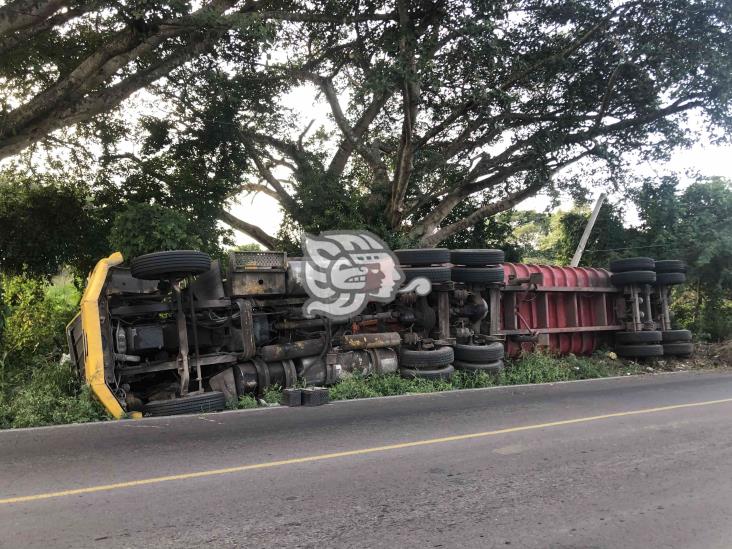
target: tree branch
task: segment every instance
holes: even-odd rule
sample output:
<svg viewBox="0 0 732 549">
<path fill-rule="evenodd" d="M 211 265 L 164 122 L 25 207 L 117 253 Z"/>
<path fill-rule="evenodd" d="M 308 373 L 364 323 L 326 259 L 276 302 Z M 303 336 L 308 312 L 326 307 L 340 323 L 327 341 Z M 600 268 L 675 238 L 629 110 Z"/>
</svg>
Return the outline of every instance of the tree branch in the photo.
<svg viewBox="0 0 732 549">
<path fill-rule="evenodd" d="M 271 236 L 255 225 L 244 221 L 230 213 L 222 209 L 218 215 L 219 219 L 231 227 L 243 233 L 248 235 L 268 249 L 272 250 L 277 248 L 279 246 L 279 242 L 276 238 Z"/>
<path fill-rule="evenodd" d="M 279 11 L 264 11 L 259 14 L 262 19 L 271 20 L 279 20 L 293 22 L 328 23 L 353 24 L 353 23 L 373 21 L 395 21 L 397 16 L 393 13 L 381 13 L 361 14 L 349 16 L 344 16 L 324 14 Z"/>
<path fill-rule="evenodd" d="M 420 240 L 420 244 L 429 247 L 433 247 L 459 231 L 464 230 L 482 220 L 503 211 L 508 210 L 527 198 L 534 195 L 540 191 L 546 183 L 545 181 L 539 181 L 507 196 L 502 200 L 488 204 L 476 210 L 469 215 L 459 221 L 440 229 L 436 232 L 425 236 Z"/>
<path fill-rule="evenodd" d="M 396 228 L 401 220 L 404 199 L 413 169 L 413 158 L 414 152 L 412 146 L 414 127 L 416 123 L 419 94 L 414 46 L 415 38 L 410 29 L 411 22 L 405 0 L 397 0 L 400 30 L 399 49 L 404 73 L 402 85 L 402 100 L 403 120 L 399 146 L 397 153 L 395 171 L 387 213 L 387 217 L 392 228 Z"/>
<path fill-rule="evenodd" d="M 47 0 L 43 1 L 35 0 L 17 0 L 4 6 L 0 7 L 0 36 L 6 35 L 14 32 L 26 29 L 50 17 L 60 9 L 66 5 L 70 4 L 69 0 Z"/>
<path fill-rule="evenodd" d="M 30 145 L 42 139 L 52 131 L 91 119 L 95 115 L 108 111 L 117 106 L 136 91 L 165 76 L 174 68 L 184 63 L 212 45 L 211 41 L 202 40 L 193 47 L 188 49 L 183 48 L 164 58 L 152 67 L 131 76 L 115 85 L 84 98 L 71 106 L 28 124 L 14 134 L 6 134 L 0 137 L 0 159 L 16 154 Z"/>
<path fill-rule="evenodd" d="M 432 139 L 447 129 L 456 121 L 467 113 L 476 103 L 472 100 L 468 100 L 455 109 L 442 121 L 435 125 L 420 138 L 416 142 L 414 146 L 417 149 L 425 145 Z"/>
<path fill-rule="evenodd" d="M 563 59 L 575 52 L 583 45 L 589 41 L 595 33 L 603 27 L 616 15 L 629 7 L 639 2 L 628 2 L 620 5 L 615 8 L 597 23 L 567 47 L 556 54 L 548 56 L 533 64 L 524 70 L 511 77 L 499 87 L 500 91 L 506 92 L 515 84 L 527 76 L 537 71 L 540 67 Z"/>
<path fill-rule="evenodd" d="M 459 203 L 471 195 L 504 182 L 512 176 L 524 171 L 540 166 L 538 158 L 534 157 L 499 170 L 491 176 L 471 184 L 464 184 L 454 189 L 441 198 L 438 205 L 434 208 L 418 223 L 411 228 L 410 235 L 415 238 L 424 238 L 436 231 L 442 222 Z"/>
<path fill-rule="evenodd" d="M 352 135 L 355 140 L 361 141 L 375 119 L 387 103 L 393 92 L 384 89 L 381 93 L 376 94 L 369 105 L 358 120 L 351 131 Z M 327 175 L 336 178 L 341 176 L 350 157 L 354 149 L 354 141 L 345 137 L 341 142 L 326 171 Z"/>
<path fill-rule="evenodd" d="M 21 32 L 13 33 L 3 36 L 0 32 L 0 55 L 4 54 L 30 39 L 55 27 L 63 24 L 92 10 L 94 6 L 87 4 L 75 8 L 69 9 L 65 12 L 61 12 L 41 21 L 33 26 L 33 32 Z"/>
<path fill-rule="evenodd" d="M 22 105 L 14 109 L 7 114 L 0 129 L 0 159 L 12 154 L 43 138 L 49 131 L 88 119 L 97 114 L 113 107 L 138 89 L 167 74 L 176 66 L 188 60 L 192 53 L 198 53 L 211 46 L 216 39 L 214 35 L 202 40 L 193 40 L 146 68 L 101 91 L 86 96 L 93 88 L 131 62 L 150 52 L 166 40 L 184 34 L 185 26 L 174 24 L 192 17 L 203 20 L 222 13 L 235 4 L 237 0 L 212 0 L 191 15 L 164 22 L 158 26 L 156 31 L 145 35 L 129 28 L 119 32 L 94 52 L 86 57 L 69 73 Z M 253 4 L 247 4 L 240 10 L 252 10 Z M 97 106 L 106 106 L 100 112 Z"/>
<path fill-rule="evenodd" d="M 551 167 L 546 177 L 538 179 L 533 183 L 507 196 L 501 200 L 482 206 L 461 220 L 448 226 L 424 234 L 420 240 L 420 244 L 432 247 L 461 230 L 465 229 L 486 218 L 511 208 L 528 198 L 536 194 L 551 181 L 551 176 L 560 170 L 594 153 L 594 149 L 589 149 Z M 503 181 L 509 177 L 502 177 Z"/>
<path fill-rule="evenodd" d="M 262 193 L 267 195 L 271 197 L 280 202 L 280 197 L 278 193 L 269 187 L 265 185 L 256 183 L 243 183 L 240 188 L 242 192 Z"/>
<path fill-rule="evenodd" d="M 274 190 L 278 199 L 287 210 L 294 213 L 297 209 L 297 205 L 294 200 L 284 188 L 281 183 L 274 175 L 270 169 L 266 166 L 253 146 L 245 140 L 244 144 L 245 150 L 252 160 L 261 176 L 265 179 Z"/>
<path fill-rule="evenodd" d="M 336 124 L 353 149 L 357 150 L 364 159 L 374 171 L 378 179 L 385 182 L 388 180 L 387 172 L 387 168 L 381 159 L 377 151 L 363 143 L 351 127 L 340 105 L 335 88 L 331 79 L 320 75 L 300 70 L 296 70 L 292 73 L 297 77 L 311 81 L 320 87 L 328 102 Z"/>
</svg>

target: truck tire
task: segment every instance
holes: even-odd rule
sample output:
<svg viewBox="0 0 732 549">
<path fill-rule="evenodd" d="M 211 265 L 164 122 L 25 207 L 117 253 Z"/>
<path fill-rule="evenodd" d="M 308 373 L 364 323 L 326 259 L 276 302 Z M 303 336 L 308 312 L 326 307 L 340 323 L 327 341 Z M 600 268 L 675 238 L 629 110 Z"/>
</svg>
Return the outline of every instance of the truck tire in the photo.
<svg viewBox="0 0 732 549">
<path fill-rule="evenodd" d="M 426 248 L 422 249 L 403 249 L 395 250 L 394 253 L 401 264 L 412 266 L 427 266 L 435 264 L 442 264 L 450 262 L 450 251 L 445 248 Z"/>
<path fill-rule="evenodd" d="M 693 343 L 689 342 L 675 342 L 671 343 L 663 343 L 663 351 L 665 356 L 675 356 L 688 357 L 692 355 L 694 351 L 694 347 Z"/>
<path fill-rule="evenodd" d="M 499 342 L 494 342 L 486 345 L 472 345 L 456 344 L 454 347 L 454 353 L 456 361 L 470 362 L 475 363 L 490 363 L 503 358 L 505 353 L 503 344 Z"/>
<path fill-rule="evenodd" d="M 657 343 L 662 342 L 662 335 L 660 331 L 641 331 L 637 332 L 615 332 L 615 342 L 619 344 Z"/>
<path fill-rule="evenodd" d="M 451 279 L 451 271 L 449 267 L 403 267 L 402 270 L 403 271 L 407 281 L 421 277 L 427 278 L 431 282 L 438 283 L 449 282 Z"/>
<path fill-rule="evenodd" d="M 645 271 L 630 271 L 615 273 L 611 275 L 610 279 L 612 284 L 616 286 L 622 286 L 634 284 L 653 284 L 656 280 L 656 272 L 649 270 Z"/>
<path fill-rule="evenodd" d="M 413 379 L 418 378 L 432 380 L 443 380 L 447 381 L 451 379 L 455 370 L 452 365 L 447 365 L 440 368 L 430 369 L 423 369 L 401 368 L 399 370 L 401 376 L 408 379 Z"/>
<path fill-rule="evenodd" d="M 185 414 L 193 414 L 224 410 L 226 406 L 225 395 L 221 392 L 214 391 L 190 395 L 184 397 L 167 400 L 151 401 L 144 405 L 144 411 L 145 415 L 154 416 L 161 416 Z"/>
<path fill-rule="evenodd" d="M 504 364 L 502 360 L 486 363 L 474 363 L 455 360 L 454 365 L 455 369 L 470 372 L 476 372 L 481 371 L 490 374 L 498 374 L 504 370 Z"/>
<path fill-rule="evenodd" d="M 452 264 L 467 266 L 476 267 L 501 264 L 505 262 L 505 255 L 504 251 L 496 249 L 460 249 L 456 250 L 452 250 L 450 254 Z"/>
<path fill-rule="evenodd" d="M 500 283 L 504 281 L 504 270 L 502 266 L 495 266 L 491 267 L 452 267 L 452 280 L 458 282 L 483 284 Z"/>
<path fill-rule="evenodd" d="M 404 367 L 426 369 L 446 366 L 452 364 L 454 357 L 454 353 L 452 348 L 448 346 L 444 346 L 431 350 L 415 350 L 401 347 L 399 360 L 400 366 Z"/>
<path fill-rule="evenodd" d="M 657 260 L 655 263 L 655 271 L 658 273 L 685 273 L 687 269 L 686 265 L 683 261 L 679 260 Z"/>
<path fill-rule="evenodd" d="M 611 261 L 609 265 L 609 270 L 614 273 L 618 273 L 632 271 L 643 271 L 654 270 L 655 266 L 655 262 L 652 258 L 644 257 L 636 257 L 632 258 L 627 258 Z"/>
<path fill-rule="evenodd" d="M 686 282 L 686 274 L 679 272 L 665 272 L 656 274 L 656 278 L 655 285 L 673 285 L 682 284 Z"/>
<path fill-rule="evenodd" d="M 616 345 L 615 350 L 616 354 L 621 357 L 634 358 L 639 358 L 663 356 L 664 352 L 663 346 L 659 344 L 655 344 L 645 345 L 641 344 L 639 345 Z"/>
<path fill-rule="evenodd" d="M 186 276 L 201 274 L 210 270 L 211 262 L 209 255 L 199 251 L 191 250 L 176 250 L 172 251 L 164 251 L 151 253 L 134 258 L 131 262 L 131 273 L 133 277 L 146 280 L 153 280 L 175 278 L 182 278 Z"/>
<path fill-rule="evenodd" d="M 687 330 L 668 330 L 662 332 L 662 340 L 664 343 L 683 342 L 692 342 L 692 335 L 691 331 Z"/>
</svg>

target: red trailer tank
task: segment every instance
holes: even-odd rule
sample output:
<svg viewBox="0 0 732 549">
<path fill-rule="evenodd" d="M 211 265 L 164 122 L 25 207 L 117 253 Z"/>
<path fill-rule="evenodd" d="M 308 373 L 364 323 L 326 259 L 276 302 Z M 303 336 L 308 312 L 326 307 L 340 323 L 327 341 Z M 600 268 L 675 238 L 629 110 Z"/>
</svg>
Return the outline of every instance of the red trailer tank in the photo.
<svg viewBox="0 0 732 549">
<path fill-rule="evenodd" d="M 617 317 L 618 303 L 622 304 L 622 295 L 610 282 L 610 274 L 606 269 L 510 263 L 504 263 L 505 287 L 491 291 L 491 334 L 507 336 L 506 352 L 514 356 L 525 350 L 531 350 L 537 346 L 559 353 L 590 354 L 604 343 L 611 343 L 612 332 L 623 328 Z"/>
</svg>

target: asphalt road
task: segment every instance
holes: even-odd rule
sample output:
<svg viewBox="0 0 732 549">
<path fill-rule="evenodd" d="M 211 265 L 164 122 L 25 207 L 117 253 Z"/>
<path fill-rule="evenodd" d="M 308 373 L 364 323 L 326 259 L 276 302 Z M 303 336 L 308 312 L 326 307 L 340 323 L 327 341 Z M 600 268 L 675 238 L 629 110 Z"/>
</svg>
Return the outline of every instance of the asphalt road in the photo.
<svg viewBox="0 0 732 549">
<path fill-rule="evenodd" d="M 528 387 L 515 387 L 347 402 L 311 409 L 275 408 L 218 414 L 0 432 L 0 547 L 463 547 L 626 547 L 728 548 L 732 543 L 732 374 L 696 373 L 650 376 Z"/>
</svg>

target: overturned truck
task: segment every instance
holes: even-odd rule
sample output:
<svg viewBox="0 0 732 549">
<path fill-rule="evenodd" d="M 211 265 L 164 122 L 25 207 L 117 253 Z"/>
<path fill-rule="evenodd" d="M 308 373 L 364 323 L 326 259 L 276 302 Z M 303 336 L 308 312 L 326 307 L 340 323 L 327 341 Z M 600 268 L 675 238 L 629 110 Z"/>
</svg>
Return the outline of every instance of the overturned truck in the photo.
<svg viewBox="0 0 732 549">
<path fill-rule="evenodd" d="M 637 357 L 692 354 L 691 333 L 672 329 L 668 306 L 669 286 L 685 282 L 685 267 L 680 261 L 633 258 L 616 261 L 606 269 L 505 263 L 501 250 L 452 250 L 438 249 L 396 250 L 403 284 L 424 277 L 432 284 L 429 292 L 405 291 L 388 302 L 369 302 L 358 315 L 336 319 L 303 313 L 308 296 L 303 286 L 304 261 L 281 252 L 231 252 L 224 263 L 198 251 L 182 250 L 151 253 L 126 263 L 118 252 L 100 261 L 90 275 L 79 313 L 67 327 L 70 354 L 81 375 L 110 414 L 118 418 L 130 414 L 164 415 L 224 409 L 226 402 L 247 394 L 260 395 L 270 387 L 325 386 L 336 383 L 345 376 L 394 373 L 407 377 L 449 379 L 456 369 L 497 374 L 504 368 L 503 358 L 540 348 L 559 353 L 589 354 L 602 346 L 614 346 L 620 356 Z"/>
</svg>

